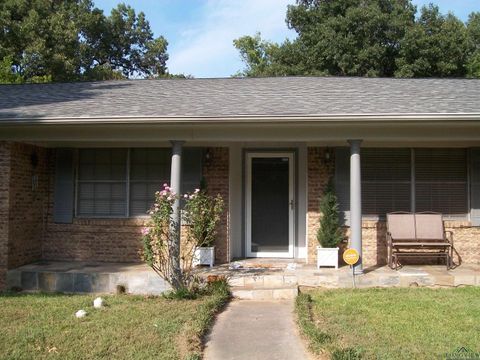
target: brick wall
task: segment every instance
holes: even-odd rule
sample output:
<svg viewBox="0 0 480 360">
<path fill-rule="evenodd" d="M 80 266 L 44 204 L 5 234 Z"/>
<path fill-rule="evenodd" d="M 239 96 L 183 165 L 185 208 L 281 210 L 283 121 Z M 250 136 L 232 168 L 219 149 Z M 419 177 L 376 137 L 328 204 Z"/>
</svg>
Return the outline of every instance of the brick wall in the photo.
<svg viewBox="0 0 480 360">
<path fill-rule="evenodd" d="M 211 157 L 204 162 L 203 175 L 207 185 L 207 191 L 212 195 L 220 194 L 224 201 L 224 211 L 221 220 L 215 246 L 215 251 L 216 263 L 227 263 L 230 259 L 230 247 L 229 224 L 229 148 L 212 148 L 206 149 Z"/>
<path fill-rule="evenodd" d="M 141 229 L 146 219 L 89 219 L 75 218 L 72 224 L 54 224 L 50 215 L 46 234 L 43 246 L 43 258 L 47 260 L 95 261 L 102 262 L 142 262 L 142 257 Z"/>
<path fill-rule="evenodd" d="M 39 260 L 42 256 L 42 242 L 45 228 L 45 215 L 47 210 L 48 196 L 48 180 L 47 167 L 48 151 L 44 148 L 27 144 L 0 142 L 0 289 L 4 289 L 7 269 L 16 267 Z"/>
<path fill-rule="evenodd" d="M 10 195 L 9 191 L 10 181 L 10 168 L 11 144 L 6 142 L 0 142 L 0 291 L 4 289 L 6 284 L 6 274 L 8 267 L 8 250 L 9 228 L 9 211 Z"/>
<path fill-rule="evenodd" d="M 316 237 L 319 224 L 320 215 L 319 208 L 320 199 L 327 185 L 329 180 L 334 174 L 334 167 L 335 161 L 332 153 L 330 150 L 330 158 L 326 160 L 326 148 L 308 147 L 307 164 L 307 168 L 308 174 L 307 178 L 308 194 L 308 208 L 307 215 L 308 237 L 308 263 L 316 263 L 316 249 L 318 245 L 317 236 Z"/>
<path fill-rule="evenodd" d="M 47 149 L 26 144 L 14 143 L 11 148 L 12 164 L 10 172 L 10 210 L 8 267 L 13 268 L 42 259 L 42 246 L 48 201 L 48 184 L 49 180 L 47 169 L 48 153 Z M 32 164 L 36 161 L 36 165 Z"/>
</svg>

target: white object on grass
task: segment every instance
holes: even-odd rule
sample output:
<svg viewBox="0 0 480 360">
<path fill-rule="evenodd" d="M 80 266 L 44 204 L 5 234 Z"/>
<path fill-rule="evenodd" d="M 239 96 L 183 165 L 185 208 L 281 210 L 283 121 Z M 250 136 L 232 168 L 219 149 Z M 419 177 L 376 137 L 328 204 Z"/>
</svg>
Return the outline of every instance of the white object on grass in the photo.
<svg viewBox="0 0 480 360">
<path fill-rule="evenodd" d="M 76 317 L 78 318 L 82 318 L 86 316 L 87 314 L 88 313 L 84 310 L 78 310 L 75 314 Z"/>
<path fill-rule="evenodd" d="M 94 308 L 98 309 L 103 307 L 103 299 L 101 297 L 97 297 L 93 302 L 93 304 Z"/>
</svg>

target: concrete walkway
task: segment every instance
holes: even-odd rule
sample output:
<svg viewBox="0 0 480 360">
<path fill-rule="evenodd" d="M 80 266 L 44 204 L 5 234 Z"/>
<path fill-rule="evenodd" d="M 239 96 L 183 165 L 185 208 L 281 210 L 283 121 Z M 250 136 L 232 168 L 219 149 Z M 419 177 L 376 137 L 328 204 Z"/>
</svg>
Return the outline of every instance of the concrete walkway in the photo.
<svg viewBox="0 0 480 360">
<path fill-rule="evenodd" d="M 299 336 L 297 326 L 294 321 L 293 306 L 293 301 L 263 301 L 233 300 L 224 311 L 219 315 L 211 333 L 207 338 L 205 353 L 205 360 L 257 360 L 310 359 L 303 343 Z"/>
</svg>

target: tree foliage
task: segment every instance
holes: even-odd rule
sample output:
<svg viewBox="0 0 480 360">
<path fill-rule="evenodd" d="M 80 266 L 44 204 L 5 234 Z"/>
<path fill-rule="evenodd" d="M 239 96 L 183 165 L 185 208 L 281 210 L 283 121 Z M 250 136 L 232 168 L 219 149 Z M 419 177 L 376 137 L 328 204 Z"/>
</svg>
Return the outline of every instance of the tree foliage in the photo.
<svg viewBox="0 0 480 360">
<path fill-rule="evenodd" d="M 258 33 L 254 36 L 244 36 L 233 41 L 246 67 L 237 75 L 250 76 L 325 75 L 347 76 L 448 77 L 479 76 L 480 68 L 480 13 L 472 13 L 467 23 L 461 21 L 452 14 L 442 15 L 437 6 L 423 7 L 417 17 L 417 10 L 410 0 L 297 0 L 297 4 L 288 6 L 286 17 L 287 25 L 297 33 L 297 38 L 278 44 L 264 40 Z"/>
<path fill-rule="evenodd" d="M 4 60 L 3 75 L 10 62 L 10 71 L 16 81 L 47 81 L 98 80 L 124 78 L 130 76 L 163 76 L 166 72 L 166 63 L 168 56 L 166 51 L 168 43 L 162 36 L 155 38 L 148 22 L 142 12 L 138 13 L 128 5 L 120 4 L 107 16 L 99 9 L 94 7 L 92 0 L 3 0 L 0 5 L 0 58 Z"/>
</svg>

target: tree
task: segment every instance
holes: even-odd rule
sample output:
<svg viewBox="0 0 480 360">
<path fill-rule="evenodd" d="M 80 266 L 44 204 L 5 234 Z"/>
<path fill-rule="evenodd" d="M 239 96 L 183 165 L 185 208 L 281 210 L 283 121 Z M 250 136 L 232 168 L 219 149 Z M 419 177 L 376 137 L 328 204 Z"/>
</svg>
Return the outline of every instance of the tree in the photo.
<svg viewBox="0 0 480 360">
<path fill-rule="evenodd" d="M 408 0 L 339 0 L 335 1 L 323 0 L 301 0 L 294 6 L 289 6 L 287 13 L 287 25 L 298 33 L 298 41 L 305 50 L 304 61 L 307 69 L 324 72 L 330 75 L 367 76 L 393 76 L 395 58 L 398 51 L 398 46 L 407 28 L 413 24 L 414 20 L 415 9 Z"/>
<path fill-rule="evenodd" d="M 288 6 L 286 17 L 287 26 L 297 32 L 297 38 L 291 41 L 287 40 L 280 44 L 273 43 L 262 39 L 259 35 L 242 37 L 233 41 L 246 67 L 238 75 L 255 76 L 316 75 L 355 76 L 415 77 L 448 76 L 452 77 L 479 76 L 480 70 L 480 15 L 473 13 L 466 25 L 452 14 L 442 15 L 437 6 L 422 7 L 420 16 L 416 18 L 417 8 L 411 4 L 411 0 L 297 0 L 297 4 Z"/>
<path fill-rule="evenodd" d="M 466 68 L 468 77 L 480 77 L 480 12 L 475 12 L 470 15 L 467 24 L 467 36 L 468 50 L 469 54 L 467 60 Z"/>
<path fill-rule="evenodd" d="M 305 72 L 305 70 L 300 62 L 296 62 L 299 58 L 298 49 L 298 43 L 293 43 L 287 40 L 280 46 L 277 44 L 263 40 L 260 33 L 256 33 L 255 36 L 244 36 L 234 40 L 234 45 L 239 52 L 242 59 L 246 65 L 245 69 L 234 76 L 276 76 L 299 75 Z"/>
<path fill-rule="evenodd" d="M 12 73 L 20 76 L 23 82 L 41 78 L 54 81 L 67 81 L 87 79 L 92 80 L 114 79 L 132 76 L 161 76 L 166 73 L 166 63 L 168 56 L 166 51 L 168 43 L 163 37 L 154 38 L 150 26 L 143 13 L 136 14 L 133 8 L 122 3 L 112 10 L 110 16 L 105 16 L 102 10 L 94 7 L 91 0 L 5 0 L 0 3 L 0 26 L 3 30 L 0 34 L 0 59 L 10 58 L 12 62 Z"/>
<path fill-rule="evenodd" d="M 468 51 L 466 26 L 461 21 L 452 14 L 442 15 L 437 6 L 430 5 L 421 9 L 421 14 L 414 26 L 409 28 L 406 33 L 400 44 L 399 56 L 396 61 L 397 67 L 396 76 L 403 77 L 463 77 L 466 73 L 466 62 Z"/>
<path fill-rule="evenodd" d="M 415 9 L 408 0 L 299 0 L 296 5 L 289 6 L 287 11 L 286 20 L 289 27 L 297 32 L 298 36 L 293 42 L 287 41 L 280 45 L 268 43 L 257 38 L 258 44 L 268 44 L 263 63 L 269 64 L 261 74 L 268 74 L 271 64 L 277 64 L 276 68 L 282 68 L 284 75 L 289 73 L 311 75 L 321 74 L 330 75 L 371 76 L 392 76 L 395 68 L 395 58 L 398 52 L 399 43 L 403 37 L 406 28 L 413 25 L 414 21 Z M 247 68 L 253 66 L 246 58 Z"/>
</svg>

